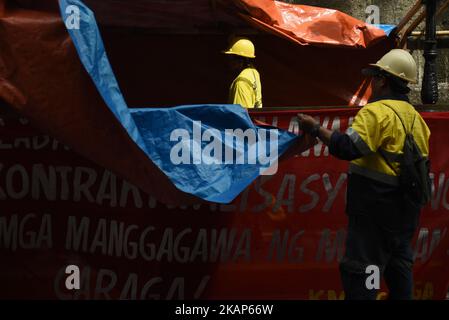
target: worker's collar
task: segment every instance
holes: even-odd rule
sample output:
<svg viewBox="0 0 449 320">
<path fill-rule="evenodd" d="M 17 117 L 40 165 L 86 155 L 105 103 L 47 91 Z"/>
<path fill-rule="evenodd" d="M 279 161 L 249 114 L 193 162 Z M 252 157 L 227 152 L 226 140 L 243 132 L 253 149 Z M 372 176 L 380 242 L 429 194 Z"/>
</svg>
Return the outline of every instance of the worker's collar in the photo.
<svg viewBox="0 0 449 320">
<path fill-rule="evenodd" d="M 395 100 L 404 101 L 410 103 L 410 101 L 407 95 L 405 94 L 393 94 L 389 95 L 386 95 L 373 98 L 368 101 L 368 103 L 371 103 L 376 102 L 382 100 Z"/>
</svg>

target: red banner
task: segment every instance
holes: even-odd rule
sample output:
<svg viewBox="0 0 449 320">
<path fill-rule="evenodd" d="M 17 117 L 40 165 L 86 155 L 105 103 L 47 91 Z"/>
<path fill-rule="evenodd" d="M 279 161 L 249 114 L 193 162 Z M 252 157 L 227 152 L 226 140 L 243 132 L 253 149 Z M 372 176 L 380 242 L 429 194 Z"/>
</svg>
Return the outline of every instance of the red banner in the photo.
<svg viewBox="0 0 449 320">
<path fill-rule="evenodd" d="M 299 156 L 282 160 L 276 175 L 261 177 L 230 205 L 203 204 L 189 207 L 170 207 L 160 203 L 130 183 L 74 153 L 57 141 L 33 128 L 26 119 L 3 114 L 0 118 L 0 253 L 0 298 L 64 299 L 341 299 L 345 296 L 340 285 L 338 262 L 343 255 L 347 221 L 344 210 L 348 163 L 331 157 L 326 146 L 320 144 Z M 449 120 L 449 112 L 422 113 L 432 132 L 431 141 L 432 176 L 434 185 L 432 201 L 424 210 L 413 244 L 416 259 L 414 271 L 415 280 L 414 295 L 415 299 L 444 299 L 448 290 L 449 278 L 449 164 L 444 153 L 449 136 L 446 126 Z M 310 110 L 324 126 L 345 131 L 357 110 L 352 109 Z M 253 113 L 254 118 L 294 131 L 298 130 L 295 110 Z M 81 280 L 79 290 L 66 289 L 66 268 L 70 265 L 79 266 Z M 386 298 L 386 287 L 382 285 L 378 298 Z"/>
</svg>

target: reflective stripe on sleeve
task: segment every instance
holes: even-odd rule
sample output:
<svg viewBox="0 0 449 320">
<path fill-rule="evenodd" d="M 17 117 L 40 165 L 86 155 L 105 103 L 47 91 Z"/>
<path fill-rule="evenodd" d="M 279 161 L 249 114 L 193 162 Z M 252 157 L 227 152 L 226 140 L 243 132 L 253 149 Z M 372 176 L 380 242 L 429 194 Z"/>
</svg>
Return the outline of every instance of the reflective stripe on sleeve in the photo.
<svg viewBox="0 0 449 320">
<path fill-rule="evenodd" d="M 368 155 L 373 153 L 373 152 L 365 142 L 355 130 L 351 127 L 346 131 L 346 133 L 350 138 L 362 155 Z"/>
<path fill-rule="evenodd" d="M 389 175 L 376 171 L 361 167 L 353 163 L 350 163 L 349 169 L 349 173 L 353 173 L 358 174 L 377 181 L 387 184 L 395 186 L 399 186 L 399 181 L 397 176 L 393 176 Z"/>
<path fill-rule="evenodd" d="M 403 154 L 395 153 L 387 151 L 383 149 L 379 149 L 379 151 L 387 160 L 387 161 L 391 163 L 395 162 L 399 162 L 402 160 L 403 156 Z"/>
</svg>

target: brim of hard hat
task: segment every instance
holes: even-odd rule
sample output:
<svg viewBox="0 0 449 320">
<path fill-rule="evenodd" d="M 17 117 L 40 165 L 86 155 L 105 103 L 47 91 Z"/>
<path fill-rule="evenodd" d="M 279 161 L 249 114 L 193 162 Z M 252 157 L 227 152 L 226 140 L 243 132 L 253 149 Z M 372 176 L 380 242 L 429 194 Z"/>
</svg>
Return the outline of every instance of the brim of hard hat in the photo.
<svg viewBox="0 0 449 320">
<path fill-rule="evenodd" d="M 361 70 L 362 75 L 369 77 L 373 77 L 379 75 L 380 75 L 381 72 L 379 68 L 375 65 L 370 64 L 370 67 L 365 68 Z"/>
<path fill-rule="evenodd" d="M 362 69 L 362 74 L 366 76 L 374 76 L 379 75 L 379 74 L 382 70 L 396 77 L 406 81 L 410 83 L 417 83 L 417 80 L 413 80 L 409 79 L 408 78 L 394 73 L 389 70 L 385 69 L 377 64 L 369 64 L 369 67 Z"/>
<path fill-rule="evenodd" d="M 223 51 L 222 53 L 229 55 L 233 55 L 249 58 L 256 58 L 255 56 L 247 55 L 241 53 L 237 53 L 232 51 Z"/>
</svg>

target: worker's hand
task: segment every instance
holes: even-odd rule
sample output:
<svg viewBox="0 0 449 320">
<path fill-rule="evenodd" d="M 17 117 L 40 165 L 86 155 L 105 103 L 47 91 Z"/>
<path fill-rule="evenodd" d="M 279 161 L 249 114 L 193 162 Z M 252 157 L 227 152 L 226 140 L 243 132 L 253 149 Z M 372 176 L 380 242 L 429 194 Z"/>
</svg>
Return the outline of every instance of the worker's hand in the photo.
<svg viewBox="0 0 449 320">
<path fill-rule="evenodd" d="M 319 124 L 319 122 L 317 121 L 312 117 L 311 116 L 299 113 L 297 115 L 300 128 L 302 130 L 307 133 L 311 131 L 315 125 Z"/>
<path fill-rule="evenodd" d="M 309 149 L 319 142 L 318 139 L 317 139 L 313 137 L 308 134 L 303 134 L 298 140 L 298 142 L 293 145 L 285 152 L 281 158 L 281 159 L 288 158 L 299 155 L 305 151 Z"/>
<path fill-rule="evenodd" d="M 308 134 L 304 134 L 300 139 L 297 145 L 297 153 L 301 153 L 309 149 L 315 145 L 319 142 L 317 138 L 315 138 Z"/>
</svg>

